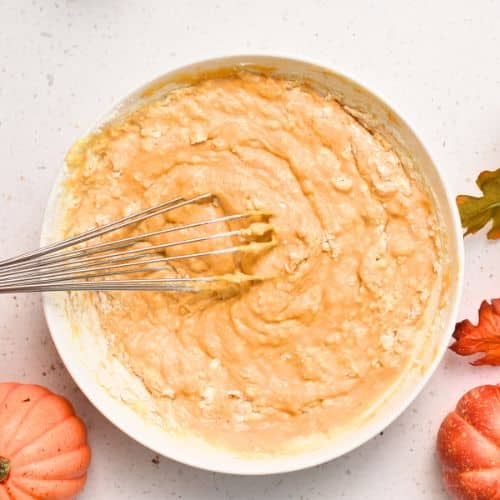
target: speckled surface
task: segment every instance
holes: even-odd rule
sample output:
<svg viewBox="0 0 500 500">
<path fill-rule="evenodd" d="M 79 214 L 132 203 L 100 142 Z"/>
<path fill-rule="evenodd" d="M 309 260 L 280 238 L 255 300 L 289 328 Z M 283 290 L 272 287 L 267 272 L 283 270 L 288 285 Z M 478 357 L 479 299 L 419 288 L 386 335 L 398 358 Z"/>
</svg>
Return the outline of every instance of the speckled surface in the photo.
<svg viewBox="0 0 500 500">
<path fill-rule="evenodd" d="M 411 122 L 443 170 L 454 192 L 473 191 L 473 179 L 480 169 L 500 167 L 500 42 L 497 23 L 500 15 L 500 2 L 405 2 L 235 1 L 59 0 L 1 0 L 0 13 L 0 255 L 5 256 L 37 246 L 43 209 L 52 183 L 67 148 L 115 100 L 152 77 L 189 60 L 238 52 L 273 53 L 314 58 L 348 73 L 382 95 Z M 434 439 L 441 420 L 464 391 L 481 383 L 500 382 L 500 368 L 473 368 L 450 352 L 416 402 L 385 432 L 361 448 L 332 463 L 294 474 L 255 478 L 231 477 L 199 471 L 156 456 L 121 433 L 103 418 L 80 393 L 59 360 L 44 321 L 39 295 L 23 296 L 0 296 L 0 379 L 39 383 L 68 396 L 88 425 L 94 456 L 89 482 L 81 499 L 288 499 L 445 499 L 434 457 Z M 486 243 L 482 234 L 466 242 L 466 286 L 460 316 L 473 315 L 482 299 L 500 295 L 500 243 Z"/>
</svg>

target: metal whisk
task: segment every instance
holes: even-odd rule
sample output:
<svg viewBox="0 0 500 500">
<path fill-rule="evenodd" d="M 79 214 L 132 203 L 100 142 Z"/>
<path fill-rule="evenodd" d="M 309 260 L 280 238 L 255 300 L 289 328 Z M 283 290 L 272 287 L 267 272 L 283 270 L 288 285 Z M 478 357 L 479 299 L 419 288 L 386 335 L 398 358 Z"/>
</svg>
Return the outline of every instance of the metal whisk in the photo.
<svg viewBox="0 0 500 500">
<path fill-rule="evenodd" d="M 207 193 L 188 199 L 179 197 L 61 241 L 0 262 L 0 293 L 11 293 L 49 291 L 94 290 L 146 290 L 191 292 L 209 289 L 215 283 L 221 284 L 234 282 L 255 281 L 258 277 L 242 274 L 214 276 L 180 276 L 176 275 L 151 279 L 146 278 L 124 279 L 123 275 L 167 270 L 174 261 L 241 252 L 257 243 L 264 246 L 273 246 L 273 238 L 246 228 L 204 235 L 194 238 L 150 245 L 145 248 L 129 248 L 134 245 L 146 242 L 151 238 L 188 229 L 220 223 L 252 218 L 266 218 L 269 214 L 261 212 L 249 212 L 219 217 L 167 228 L 115 240 L 77 248 L 71 248 L 87 241 L 165 213 L 190 205 L 215 200 L 215 195 Z M 203 251 L 174 255 L 167 254 L 169 248 L 226 238 L 241 237 L 241 244 Z M 109 276 L 119 276 L 118 279 L 110 280 Z"/>
</svg>

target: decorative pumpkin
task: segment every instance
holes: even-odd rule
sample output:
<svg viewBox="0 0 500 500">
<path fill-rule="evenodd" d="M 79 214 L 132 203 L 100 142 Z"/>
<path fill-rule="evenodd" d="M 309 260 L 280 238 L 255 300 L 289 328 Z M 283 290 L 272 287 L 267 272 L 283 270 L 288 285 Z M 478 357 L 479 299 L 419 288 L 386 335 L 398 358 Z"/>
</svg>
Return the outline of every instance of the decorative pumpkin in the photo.
<svg viewBox="0 0 500 500">
<path fill-rule="evenodd" d="M 439 430 L 437 441 L 437 451 L 442 467 L 444 483 L 453 498 L 464 500 L 487 500 L 500 499 L 500 385 L 486 385 L 472 389 L 463 396 L 458 403 L 455 410 L 446 417 Z"/>
<path fill-rule="evenodd" d="M 74 498 L 84 486 L 86 479 L 86 473 L 90 460 L 90 450 L 87 444 L 85 424 L 75 415 L 71 404 L 65 399 L 40 386 L 11 383 L 0 383 L 0 500 L 24 500 L 45 499 L 58 500 Z"/>
</svg>

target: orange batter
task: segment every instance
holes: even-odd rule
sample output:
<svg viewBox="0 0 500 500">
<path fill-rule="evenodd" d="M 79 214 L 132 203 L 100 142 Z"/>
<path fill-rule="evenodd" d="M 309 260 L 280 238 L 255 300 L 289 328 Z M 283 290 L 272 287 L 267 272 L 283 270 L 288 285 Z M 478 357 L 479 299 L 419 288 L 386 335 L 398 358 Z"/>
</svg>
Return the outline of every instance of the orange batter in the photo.
<svg viewBox="0 0 500 500">
<path fill-rule="evenodd" d="M 375 404 L 413 361 L 416 347 L 429 325 L 429 297 L 440 285 L 436 267 L 440 259 L 431 201 L 391 148 L 379 141 L 336 101 L 296 82 L 243 72 L 235 77 L 209 79 L 158 98 L 75 145 L 68 156 L 69 180 L 67 189 L 74 202 L 66 215 L 67 233 L 74 233 L 178 196 L 188 197 L 211 191 L 219 200 L 176 211 L 143 224 L 141 230 L 253 210 L 270 212 L 276 246 L 252 254 L 178 262 L 175 272 L 194 274 L 250 273 L 266 277 L 264 281 L 244 286 L 225 298 L 215 293 L 183 294 L 151 292 L 84 293 L 88 306 L 97 309 L 101 329 L 114 356 L 141 379 L 153 396 L 168 428 L 170 422 L 213 443 L 240 452 L 284 453 L 296 441 L 306 442 L 309 436 L 340 431 Z M 206 233 L 207 228 L 196 228 L 182 236 L 191 237 Z M 241 226 L 239 222 L 214 228 L 219 231 Z M 135 228 L 122 231 L 123 237 L 139 230 Z"/>
</svg>

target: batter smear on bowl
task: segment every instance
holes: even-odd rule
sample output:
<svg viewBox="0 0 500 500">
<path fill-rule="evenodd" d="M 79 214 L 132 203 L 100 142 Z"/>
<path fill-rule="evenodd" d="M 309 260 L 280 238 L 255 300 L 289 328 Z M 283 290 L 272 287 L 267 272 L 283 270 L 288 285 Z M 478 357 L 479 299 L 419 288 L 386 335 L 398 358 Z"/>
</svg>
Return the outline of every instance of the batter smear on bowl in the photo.
<svg viewBox="0 0 500 500">
<path fill-rule="evenodd" d="M 285 453 L 321 436 L 332 435 L 352 426 L 393 388 L 402 374 L 418 361 L 417 351 L 429 338 L 430 326 L 437 312 L 442 280 L 440 273 L 440 245 L 432 199 L 392 148 L 357 121 L 334 99 L 299 82 L 244 72 L 232 76 L 210 78 L 154 99 L 75 144 L 67 158 L 68 170 L 67 193 L 72 202 L 65 215 L 66 236 L 179 196 L 189 197 L 206 192 L 215 193 L 218 202 L 195 205 L 144 222 L 140 229 L 126 228 L 120 236 L 251 210 L 272 213 L 267 222 L 272 225 L 276 244 L 262 251 L 233 256 L 177 261 L 174 270 L 180 274 L 201 275 L 244 273 L 266 277 L 262 282 L 246 283 L 229 293 L 79 292 L 79 304 L 94 312 L 112 355 L 140 379 L 151 394 L 166 428 L 196 435 L 213 444 L 241 453 Z M 195 228 L 181 235 L 186 238 L 206 234 L 207 228 Z M 211 229 L 216 232 L 241 227 L 238 221 Z M 206 243 L 195 249 L 209 248 Z"/>
</svg>

